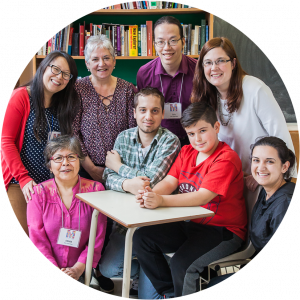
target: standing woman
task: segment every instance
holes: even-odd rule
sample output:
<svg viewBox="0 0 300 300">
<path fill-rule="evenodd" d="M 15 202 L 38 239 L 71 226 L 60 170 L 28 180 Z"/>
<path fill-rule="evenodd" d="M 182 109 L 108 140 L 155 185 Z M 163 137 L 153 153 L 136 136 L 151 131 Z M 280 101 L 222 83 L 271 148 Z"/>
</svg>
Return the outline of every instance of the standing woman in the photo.
<svg viewBox="0 0 300 300">
<path fill-rule="evenodd" d="M 85 48 L 85 57 L 86 65 L 91 75 L 78 80 L 74 86 L 79 96 L 81 103 L 80 110 L 74 122 L 73 126 L 75 135 L 79 138 L 85 158 L 82 164 L 84 169 L 80 173 L 82 177 L 98 181 L 102 181 L 102 177 L 105 166 L 105 161 L 107 152 L 113 149 L 114 143 L 119 133 L 129 128 L 137 126 L 133 114 L 133 108 L 134 88 L 132 84 L 122 79 L 112 76 L 116 63 L 114 49 L 109 39 L 104 35 L 94 36 L 89 38 Z"/>
<path fill-rule="evenodd" d="M 33 79 L 28 85 L 14 90 L 8 105 L 5 116 L 3 126 L 1 144 L 1 161 L 4 180 L 10 202 L 17 217 L 25 232 L 28 234 L 26 215 L 27 202 L 31 199 L 31 193 L 33 193 L 33 186 L 50 178 L 50 173 L 44 164 L 43 152 L 49 139 L 61 134 L 72 134 L 72 123 L 76 114 L 79 102 L 74 86 L 77 76 L 77 69 L 74 60 L 66 53 L 62 51 L 53 51 L 41 62 Z"/>
<path fill-rule="evenodd" d="M 191 102 L 205 101 L 213 107 L 216 111 L 221 125 L 219 135 L 219 139 L 227 143 L 232 149 L 236 151 L 241 159 L 246 183 L 249 190 L 254 191 L 258 184 L 253 178 L 251 174 L 249 157 L 250 155 L 250 145 L 255 143 L 256 138 L 263 136 L 276 136 L 285 141 L 289 149 L 294 152 L 293 144 L 282 112 L 272 93 L 271 89 L 259 79 L 248 75 L 242 68 L 238 59 L 234 48 L 232 44 L 227 38 L 222 37 L 218 37 L 210 40 L 203 46 L 196 67 L 191 98 Z M 291 175 L 296 178 L 296 171 Z"/>
</svg>

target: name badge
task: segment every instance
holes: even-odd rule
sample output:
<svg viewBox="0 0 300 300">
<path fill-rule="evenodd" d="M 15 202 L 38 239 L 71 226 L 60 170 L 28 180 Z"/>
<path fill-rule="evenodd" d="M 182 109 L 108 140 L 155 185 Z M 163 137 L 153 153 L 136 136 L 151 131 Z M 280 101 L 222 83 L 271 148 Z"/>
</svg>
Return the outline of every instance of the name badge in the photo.
<svg viewBox="0 0 300 300">
<path fill-rule="evenodd" d="M 65 228 L 61 228 L 59 232 L 57 243 L 58 244 L 66 246 L 74 247 L 78 248 L 81 236 L 81 231 L 70 229 Z"/>
<path fill-rule="evenodd" d="M 164 108 L 165 113 L 164 115 L 164 119 L 180 119 L 182 116 L 182 107 L 181 103 L 165 103 Z"/>
<path fill-rule="evenodd" d="M 49 132 L 48 135 L 48 141 L 49 141 L 55 138 L 60 136 L 61 134 L 61 132 L 51 131 L 53 132 Z"/>
</svg>

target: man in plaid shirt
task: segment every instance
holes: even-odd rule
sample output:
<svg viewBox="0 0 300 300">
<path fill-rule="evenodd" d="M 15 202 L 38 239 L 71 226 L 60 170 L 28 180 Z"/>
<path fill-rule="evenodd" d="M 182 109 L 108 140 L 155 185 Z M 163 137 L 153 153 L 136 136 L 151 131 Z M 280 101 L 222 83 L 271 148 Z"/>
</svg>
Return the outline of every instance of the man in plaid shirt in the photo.
<svg viewBox="0 0 300 300">
<path fill-rule="evenodd" d="M 175 160 L 180 150 L 180 143 L 178 138 L 167 129 L 161 127 L 160 125 L 164 115 L 164 97 L 158 89 L 148 87 L 140 90 L 135 96 L 134 101 L 134 115 L 138 126 L 124 131 L 119 134 L 115 142 L 114 149 L 108 152 L 106 158 L 106 167 L 103 176 L 107 189 L 123 192 L 129 192 L 136 195 L 138 191 L 143 189 L 147 186 L 153 187 L 166 176 L 172 164 Z M 126 228 L 117 223 L 110 236 L 110 240 L 100 261 L 100 271 L 104 276 L 109 278 L 122 276 Z M 132 265 L 131 274 L 135 279 L 138 275 L 138 264 L 135 259 Z"/>
</svg>

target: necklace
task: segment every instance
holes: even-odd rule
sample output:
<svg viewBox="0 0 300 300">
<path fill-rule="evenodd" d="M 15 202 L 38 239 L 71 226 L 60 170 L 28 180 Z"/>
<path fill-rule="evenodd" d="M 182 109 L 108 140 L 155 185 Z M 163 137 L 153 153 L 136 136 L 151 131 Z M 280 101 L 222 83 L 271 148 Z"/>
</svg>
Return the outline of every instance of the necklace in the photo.
<svg viewBox="0 0 300 300">
<path fill-rule="evenodd" d="M 224 114 L 222 110 L 220 98 L 219 92 L 217 95 L 218 108 L 220 120 L 222 125 L 224 126 L 228 126 L 228 125 L 232 118 L 232 113 L 229 113 L 226 107 L 225 108 L 228 113 L 229 114 Z M 225 122 L 224 117 L 228 117 L 228 120 L 226 121 Z"/>
</svg>

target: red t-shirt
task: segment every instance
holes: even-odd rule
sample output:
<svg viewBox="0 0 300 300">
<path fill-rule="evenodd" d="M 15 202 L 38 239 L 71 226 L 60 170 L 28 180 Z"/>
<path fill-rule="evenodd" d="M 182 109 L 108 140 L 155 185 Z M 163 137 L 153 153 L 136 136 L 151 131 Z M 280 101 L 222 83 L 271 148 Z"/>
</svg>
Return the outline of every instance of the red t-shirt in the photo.
<svg viewBox="0 0 300 300">
<path fill-rule="evenodd" d="M 244 197 L 243 196 L 243 189 L 244 185 L 243 180 L 242 163 L 236 152 L 231 149 L 225 142 L 219 142 L 215 152 L 202 162 L 196 166 L 196 160 L 199 152 L 189 145 L 182 148 L 175 162 L 171 168 L 168 174 L 178 179 L 179 183 L 179 193 L 195 192 L 202 188 L 204 188 L 218 194 L 218 195 L 203 207 L 212 211 L 216 214 L 212 217 L 202 218 L 190 220 L 200 224 L 218 226 L 223 226 L 244 240 L 246 239 L 247 225 L 247 216 Z"/>
</svg>

